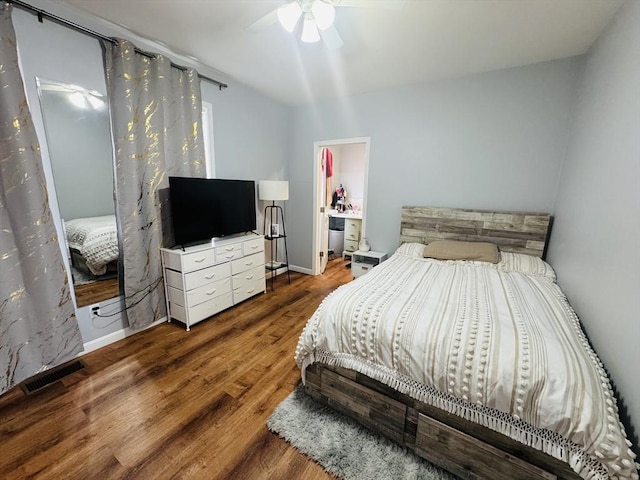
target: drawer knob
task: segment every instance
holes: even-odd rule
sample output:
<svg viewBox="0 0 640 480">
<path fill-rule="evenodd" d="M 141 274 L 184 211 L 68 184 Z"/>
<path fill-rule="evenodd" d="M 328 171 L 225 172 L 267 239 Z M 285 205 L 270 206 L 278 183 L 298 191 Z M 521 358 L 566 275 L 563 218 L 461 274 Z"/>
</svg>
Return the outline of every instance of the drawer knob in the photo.
<svg viewBox="0 0 640 480">
<path fill-rule="evenodd" d="M 196 263 L 200 263 L 204 261 L 205 259 L 204 257 L 199 259 L 194 259 L 194 260 Z"/>
<path fill-rule="evenodd" d="M 252 274 L 250 275 L 245 277 L 246 280 L 249 280 L 253 278 L 255 276 Z"/>
<path fill-rule="evenodd" d="M 226 247 L 226 249 L 224 250 L 229 251 L 233 251 L 233 247 Z"/>
<path fill-rule="evenodd" d="M 215 277 L 215 274 L 211 274 L 209 275 L 205 275 L 205 278 L 209 280 Z"/>
<path fill-rule="evenodd" d="M 246 262 L 245 265 L 249 266 L 253 264 L 253 261 L 249 261 L 251 262 Z"/>
<path fill-rule="evenodd" d="M 205 294 L 209 296 L 215 293 L 216 289 L 209 291 L 205 292 L 207 293 Z"/>
<path fill-rule="evenodd" d="M 252 293 L 255 289 L 256 288 L 252 288 L 248 290 L 247 289 L 247 293 Z"/>
</svg>

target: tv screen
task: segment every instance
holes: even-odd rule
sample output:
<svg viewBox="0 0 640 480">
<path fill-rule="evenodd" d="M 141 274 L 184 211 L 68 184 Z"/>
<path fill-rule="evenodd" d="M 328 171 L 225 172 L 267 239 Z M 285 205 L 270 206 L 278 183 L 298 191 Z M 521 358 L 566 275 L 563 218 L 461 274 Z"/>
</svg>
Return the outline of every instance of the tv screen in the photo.
<svg viewBox="0 0 640 480">
<path fill-rule="evenodd" d="M 185 177 L 169 177 L 171 214 L 173 231 L 176 245 L 184 245 L 219 237 L 248 232 L 256 229 L 255 182 L 243 180 L 209 179 Z"/>
</svg>

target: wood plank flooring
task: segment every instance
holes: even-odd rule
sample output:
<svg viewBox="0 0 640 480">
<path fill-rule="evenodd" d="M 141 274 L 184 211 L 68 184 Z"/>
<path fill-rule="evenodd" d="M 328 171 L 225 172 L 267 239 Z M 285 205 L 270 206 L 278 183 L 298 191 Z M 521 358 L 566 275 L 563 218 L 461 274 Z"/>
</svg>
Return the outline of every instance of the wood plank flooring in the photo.
<svg viewBox="0 0 640 480">
<path fill-rule="evenodd" d="M 325 275 L 314 277 L 292 272 L 290 287 L 284 274 L 276 278 L 275 289 L 198 324 L 189 333 L 179 324 L 165 323 L 83 356 L 87 368 L 35 394 L 26 397 L 19 388 L 0 396 L 0 479 L 178 479 L 332 479 L 317 463 L 299 453 L 283 440 L 268 431 L 264 423 L 273 410 L 297 385 L 301 376 L 293 357 L 298 338 L 307 320 L 325 296 L 338 286 L 351 280 L 350 271 L 341 259 L 331 261 Z"/>
<path fill-rule="evenodd" d="M 101 301 L 112 299 L 119 295 L 119 285 L 118 278 L 114 278 L 112 279 L 102 280 L 85 284 L 79 284 L 73 286 L 75 293 L 77 305 L 78 307 L 82 307 L 100 302 Z"/>
</svg>

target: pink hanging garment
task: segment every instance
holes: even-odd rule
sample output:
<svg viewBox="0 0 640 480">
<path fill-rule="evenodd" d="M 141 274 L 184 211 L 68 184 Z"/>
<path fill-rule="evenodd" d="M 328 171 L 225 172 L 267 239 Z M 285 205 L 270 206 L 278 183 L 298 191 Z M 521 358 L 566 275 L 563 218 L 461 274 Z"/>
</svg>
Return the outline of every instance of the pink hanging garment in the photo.
<svg viewBox="0 0 640 480">
<path fill-rule="evenodd" d="M 328 178 L 332 177 L 333 173 L 332 157 L 332 153 L 329 149 L 325 147 L 322 151 L 322 157 L 326 166 L 326 177 Z"/>
</svg>

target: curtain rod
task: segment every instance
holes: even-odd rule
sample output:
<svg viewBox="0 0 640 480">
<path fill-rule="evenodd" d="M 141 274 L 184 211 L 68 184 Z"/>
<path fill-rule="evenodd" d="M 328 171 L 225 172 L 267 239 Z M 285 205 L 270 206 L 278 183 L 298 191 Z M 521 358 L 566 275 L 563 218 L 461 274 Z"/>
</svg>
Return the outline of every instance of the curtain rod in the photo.
<svg viewBox="0 0 640 480">
<path fill-rule="evenodd" d="M 48 18 L 54 22 L 95 38 L 107 41 L 113 44 L 117 44 L 117 39 L 104 35 L 70 21 L 58 16 L 32 6 L 20 0 L 6 0 L 6 2 L 33 13 L 38 17 L 38 21 L 42 23 L 44 18 Z M 218 86 L 220 90 L 229 86 L 224 83 L 199 73 L 197 77 L 210 82 Z M 150 58 L 156 58 L 155 54 L 141 50 L 136 47 L 135 52 Z M 188 68 L 171 62 L 171 66 L 185 72 Z"/>
</svg>

